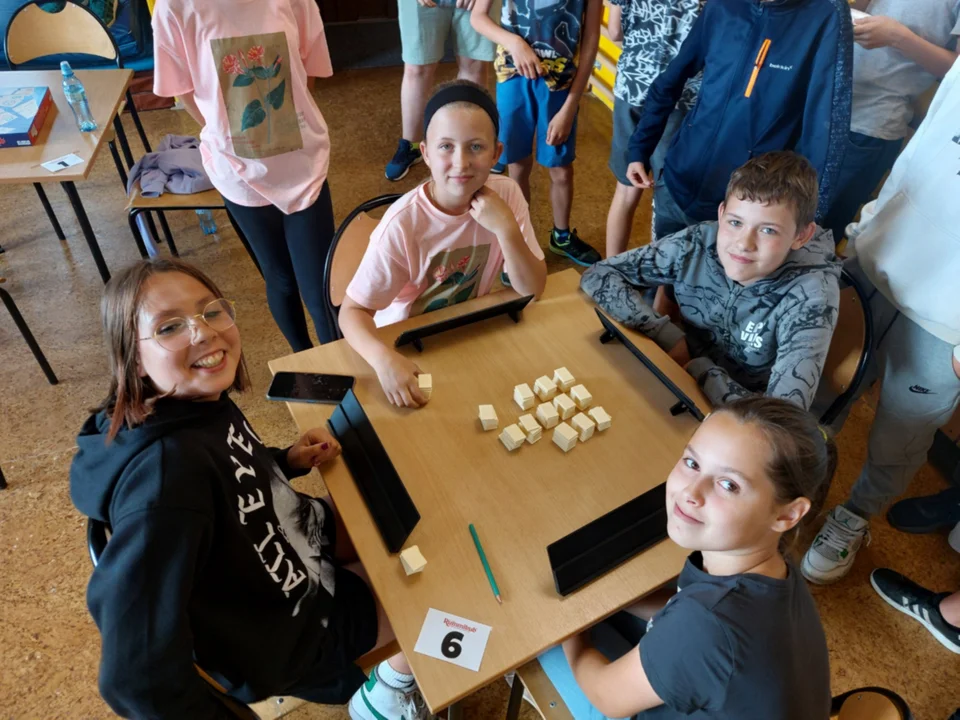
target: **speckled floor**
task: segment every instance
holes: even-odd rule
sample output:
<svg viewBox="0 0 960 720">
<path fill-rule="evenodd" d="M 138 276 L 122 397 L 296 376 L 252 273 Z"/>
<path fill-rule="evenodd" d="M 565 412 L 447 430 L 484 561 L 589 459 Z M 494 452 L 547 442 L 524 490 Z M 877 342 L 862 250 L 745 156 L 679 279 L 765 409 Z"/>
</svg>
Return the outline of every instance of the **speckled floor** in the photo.
<svg viewBox="0 0 960 720">
<path fill-rule="evenodd" d="M 100 340 L 98 301 L 102 286 L 67 199 L 53 183 L 46 187 L 68 238 L 64 244 L 56 239 L 31 186 L 0 186 L 0 214 L 2 218 L 0 272 L 62 381 L 57 387 L 48 386 L 8 316 L 0 311 L 0 464 L 11 486 L 0 495 L 0 717 L 34 720 L 113 717 L 96 690 L 99 638 L 85 607 L 84 592 L 90 569 L 85 547 L 84 520 L 69 502 L 67 477 L 76 433 L 86 413 L 107 389 L 106 366 Z M 960 663 L 917 624 L 881 603 L 867 583 L 871 568 L 887 564 L 939 590 L 960 588 L 960 561 L 941 536 L 902 536 L 880 520 L 874 523 L 872 545 L 863 552 L 851 577 L 831 588 L 814 588 L 830 645 L 834 693 L 865 685 L 885 685 L 903 694 L 920 720 L 944 720 L 960 703 L 957 680 Z M 409 189 L 427 175 L 422 165 L 397 186 L 385 180 L 381 170 L 394 151 L 399 125 L 399 69 L 347 72 L 320 84 L 316 95 L 330 126 L 333 147 L 330 180 L 337 215 L 341 218 L 361 201 L 381 193 Z M 170 213 L 170 220 L 183 257 L 211 274 L 237 304 L 255 389 L 239 401 L 259 433 L 272 444 L 292 442 L 297 432 L 283 406 L 263 400 L 269 377 L 266 361 L 289 351 L 267 310 L 262 281 L 220 212 L 215 214 L 222 230 L 218 242 L 202 236 L 192 213 Z M 601 250 L 613 180 L 606 166 L 611 130 L 610 112 L 597 101 L 585 99 L 581 112 L 573 224 L 583 237 Z M 116 269 L 138 258 L 122 209 L 126 202 L 107 154 L 98 160 L 90 181 L 78 186 L 110 267 Z M 871 411 L 866 401 L 858 404 L 839 439 L 843 457 L 831 499 L 839 500 L 850 486 L 863 459 Z M 502 718 L 507 698 L 505 683 L 496 684 L 465 702 L 467 718 Z M 142 116 L 151 138 L 196 130 L 183 112 L 159 111 Z M 533 217 L 539 237 L 545 239 L 551 225 L 545 173 L 538 169 L 534 176 Z M 287 716 L 295 720 L 347 720 L 345 709 L 306 705 Z M 926 467 L 910 491 L 919 495 L 937 490 L 944 480 Z M 635 227 L 635 240 L 645 242 L 649 235 L 649 204 L 644 202 Z M 547 253 L 551 271 L 568 265 Z M 536 717 L 527 707 L 524 719 Z"/>
</svg>

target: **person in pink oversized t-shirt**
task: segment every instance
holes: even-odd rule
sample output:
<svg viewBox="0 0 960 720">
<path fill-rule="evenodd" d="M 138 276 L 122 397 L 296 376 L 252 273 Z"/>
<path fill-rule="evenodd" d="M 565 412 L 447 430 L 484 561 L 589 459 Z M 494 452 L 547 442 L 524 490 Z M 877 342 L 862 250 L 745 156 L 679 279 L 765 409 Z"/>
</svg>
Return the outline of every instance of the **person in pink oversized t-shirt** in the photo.
<svg viewBox="0 0 960 720">
<path fill-rule="evenodd" d="M 433 177 L 401 198 L 390 208 L 373 233 L 363 260 L 347 289 L 338 320 L 346 340 L 373 367 L 388 398 L 397 406 L 418 407 L 427 402 L 417 383 L 418 366 L 377 339 L 375 328 L 489 293 L 503 270 L 508 272 L 510 283 L 521 295 L 540 295 L 547 279 L 544 256 L 533 232 L 528 206 L 518 185 L 512 179 L 489 174 L 503 149 L 497 139 L 499 120 L 495 103 L 487 91 L 469 80 L 458 80 L 440 86 L 428 102 L 424 118 L 425 138 L 420 149 Z"/>
<path fill-rule="evenodd" d="M 308 77 L 329 77 L 333 71 L 316 0 L 157 0 L 152 19 L 155 58 L 154 91 L 158 96 L 179 97 L 192 117 L 203 127 L 200 134 L 203 165 L 216 189 L 223 195 L 228 211 L 247 237 L 264 274 L 269 308 L 285 337 L 295 352 L 312 347 L 301 298 L 307 306 L 321 343 L 336 338 L 328 320 L 322 289 L 322 269 L 335 229 L 327 175 L 330 147 L 326 124 L 308 89 Z"/>
</svg>

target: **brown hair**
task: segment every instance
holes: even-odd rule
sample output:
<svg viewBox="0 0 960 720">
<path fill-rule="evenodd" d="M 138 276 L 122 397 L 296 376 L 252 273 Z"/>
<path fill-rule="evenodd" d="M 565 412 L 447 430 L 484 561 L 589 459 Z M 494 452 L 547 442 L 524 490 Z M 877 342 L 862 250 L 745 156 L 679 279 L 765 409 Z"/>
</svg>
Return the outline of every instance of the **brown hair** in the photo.
<svg viewBox="0 0 960 720">
<path fill-rule="evenodd" d="M 771 457 L 767 469 L 767 475 L 774 485 L 778 503 L 788 503 L 802 496 L 810 500 L 811 508 L 802 521 L 785 535 L 781 543 L 781 549 L 789 550 L 795 542 L 801 527 L 820 513 L 831 484 L 838 460 L 837 447 L 830 433 L 820 425 L 814 416 L 793 403 L 778 398 L 755 395 L 735 400 L 719 408 L 718 412 L 729 413 L 741 423 L 753 425 L 764 434 L 769 444 Z"/>
<path fill-rule="evenodd" d="M 766 204 L 788 204 L 794 209 L 798 233 L 815 220 L 819 188 L 816 170 L 804 156 L 791 151 L 777 151 L 763 154 L 752 158 L 732 173 L 726 190 L 725 203 L 733 196 L 742 201 Z"/>
<path fill-rule="evenodd" d="M 139 377 L 139 333 L 138 322 L 144 286 L 151 277 L 162 273 L 179 272 L 194 278 L 206 287 L 218 298 L 224 298 L 223 294 L 212 280 L 200 270 L 178 259 L 168 258 L 155 258 L 141 261 L 114 275 L 106 286 L 101 303 L 101 318 L 112 376 L 108 395 L 96 410 L 106 412 L 110 417 L 110 426 L 107 436 L 108 443 L 114 438 L 124 424 L 134 427 L 144 422 L 152 412 L 155 401 L 162 396 L 157 392 L 148 378 Z M 243 391 L 251 387 L 245 361 L 242 355 L 231 390 Z"/>
</svg>

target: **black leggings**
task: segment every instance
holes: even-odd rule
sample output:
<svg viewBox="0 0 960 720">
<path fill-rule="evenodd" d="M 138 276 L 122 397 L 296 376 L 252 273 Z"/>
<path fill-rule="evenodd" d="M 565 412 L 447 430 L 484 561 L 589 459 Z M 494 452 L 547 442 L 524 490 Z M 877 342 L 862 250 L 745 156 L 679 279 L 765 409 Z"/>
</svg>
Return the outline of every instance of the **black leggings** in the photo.
<svg viewBox="0 0 960 720">
<path fill-rule="evenodd" d="M 335 340 L 335 332 L 328 317 L 323 289 L 323 269 L 335 230 L 335 226 L 329 185 L 325 182 L 316 201 L 306 209 L 287 215 L 273 205 L 258 207 L 242 206 L 225 199 L 225 204 L 247 238 L 263 271 L 269 308 L 284 337 L 296 353 L 312 347 L 303 307 L 304 303 L 312 317 L 320 344 Z"/>
</svg>

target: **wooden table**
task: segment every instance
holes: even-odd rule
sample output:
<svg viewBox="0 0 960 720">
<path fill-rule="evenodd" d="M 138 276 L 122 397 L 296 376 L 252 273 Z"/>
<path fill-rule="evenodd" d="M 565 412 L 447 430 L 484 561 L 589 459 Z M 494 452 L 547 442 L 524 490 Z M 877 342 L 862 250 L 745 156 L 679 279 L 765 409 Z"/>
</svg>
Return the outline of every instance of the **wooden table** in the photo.
<svg viewBox="0 0 960 720">
<path fill-rule="evenodd" d="M 670 416 L 675 397 L 619 343 L 600 344 L 601 326 L 589 301 L 578 291 L 579 275 L 572 269 L 549 276 L 543 299 L 527 306 L 520 324 L 503 317 L 425 339 L 425 352 L 405 349 L 424 372 L 433 373 L 432 401 L 421 410 L 399 410 L 388 403 L 372 370 L 343 340 L 270 362 L 270 369 L 351 374 L 357 377 L 355 391 L 422 516 L 407 543 L 418 545 L 429 563 L 422 574 L 406 577 L 397 556 L 388 553 L 357 488 L 341 459 L 322 474 L 432 711 L 456 702 L 554 645 L 649 593 L 679 573 L 687 553 L 667 540 L 564 599 L 556 594 L 545 546 L 664 481 L 698 424 L 689 414 Z M 538 443 L 509 454 L 497 439 L 498 432 L 482 433 L 477 422 L 477 405 L 494 404 L 503 428 L 523 413 L 511 400 L 514 385 L 535 379 L 565 365 L 613 417 L 612 428 L 565 454 L 551 442 L 552 430 Z M 479 673 L 412 652 L 427 611 L 431 607 L 493 626 Z M 632 338 L 705 412 L 710 406 L 690 376 L 645 337 L 630 332 Z M 389 343 L 403 330 L 516 296 L 509 290 L 381 329 L 381 336 Z M 475 523 L 503 595 L 502 607 L 495 601 L 466 527 Z M 333 407 L 295 403 L 287 404 L 301 431 L 324 424 Z"/>
<path fill-rule="evenodd" d="M 15 87 L 46 86 L 50 88 L 53 103 L 34 146 L 0 149 L 0 184 L 33 183 L 37 186 L 43 181 L 58 181 L 68 196 L 103 282 L 109 281 L 110 275 L 75 185 L 75 181 L 86 180 L 114 121 L 134 72 L 126 69 L 75 70 L 85 88 L 92 114 L 98 125 L 98 130 L 83 134 L 78 128 L 72 111 L 63 93 L 61 72 L 56 70 L 0 72 L 0 87 Z M 42 163 L 70 153 L 78 154 L 85 162 L 52 174 L 41 166 Z"/>
</svg>

